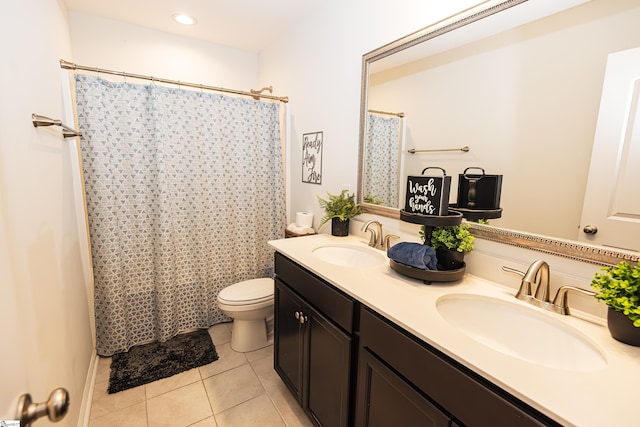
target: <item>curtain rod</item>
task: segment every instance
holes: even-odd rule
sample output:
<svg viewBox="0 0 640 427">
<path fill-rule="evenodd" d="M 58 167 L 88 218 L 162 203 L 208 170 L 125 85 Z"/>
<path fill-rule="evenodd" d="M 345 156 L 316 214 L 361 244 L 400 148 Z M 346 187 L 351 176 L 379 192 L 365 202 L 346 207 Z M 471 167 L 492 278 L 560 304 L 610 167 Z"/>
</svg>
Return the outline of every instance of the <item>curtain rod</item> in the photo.
<svg viewBox="0 0 640 427">
<path fill-rule="evenodd" d="M 220 92 L 229 93 L 253 97 L 254 99 L 265 98 L 279 101 L 284 103 L 288 103 L 288 97 L 280 97 L 269 95 L 264 95 L 260 93 L 264 89 L 257 91 L 252 90 L 249 92 L 224 88 L 210 86 L 199 84 L 189 83 L 173 80 L 135 74 L 124 72 L 79 65 L 60 59 L 60 67 L 64 69 L 89 71 L 98 73 L 115 75 L 145 80 L 149 80 L 153 82 L 158 82 L 194 88 L 205 89 Z"/>
<path fill-rule="evenodd" d="M 368 110 L 368 112 L 373 113 L 388 115 L 397 116 L 401 118 L 405 117 L 403 112 L 398 113 L 388 112 L 377 110 Z"/>
</svg>

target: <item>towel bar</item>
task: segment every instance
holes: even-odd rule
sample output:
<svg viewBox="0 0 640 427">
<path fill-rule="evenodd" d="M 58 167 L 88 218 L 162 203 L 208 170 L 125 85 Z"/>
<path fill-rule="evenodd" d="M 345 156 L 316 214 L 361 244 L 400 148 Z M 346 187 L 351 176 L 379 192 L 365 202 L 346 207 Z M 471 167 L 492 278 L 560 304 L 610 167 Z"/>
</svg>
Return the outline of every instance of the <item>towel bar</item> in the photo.
<svg viewBox="0 0 640 427">
<path fill-rule="evenodd" d="M 63 128 L 63 136 L 64 138 L 81 136 L 81 133 L 63 124 L 60 120 L 52 119 L 48 117 L 36 114 L 32 114 L 32 122 L 34 127 L 47 126 L 59 126 Z"/>
</svg>

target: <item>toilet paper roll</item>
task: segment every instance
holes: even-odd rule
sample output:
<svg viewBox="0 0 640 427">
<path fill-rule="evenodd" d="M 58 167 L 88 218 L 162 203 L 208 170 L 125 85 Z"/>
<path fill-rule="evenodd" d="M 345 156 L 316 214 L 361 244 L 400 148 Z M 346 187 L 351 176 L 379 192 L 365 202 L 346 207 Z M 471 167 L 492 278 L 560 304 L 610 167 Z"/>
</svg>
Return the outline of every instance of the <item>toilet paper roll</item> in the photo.
<svg viewBox="0 0 640 427">
<path fill-rule="evenodd" d="M 296 215 L 296 225 L 300 227 L 312 227 L 313 223 L 313 213 L 307 212 L 297 212 Z"/>
</svg>

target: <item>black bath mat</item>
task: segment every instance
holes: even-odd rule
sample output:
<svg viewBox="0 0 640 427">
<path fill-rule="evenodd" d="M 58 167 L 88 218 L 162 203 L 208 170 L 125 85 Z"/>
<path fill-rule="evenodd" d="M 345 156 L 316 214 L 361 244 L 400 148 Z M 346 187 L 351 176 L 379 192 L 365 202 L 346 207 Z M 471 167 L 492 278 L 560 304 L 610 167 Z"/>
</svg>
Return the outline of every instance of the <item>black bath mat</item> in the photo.
<svg viewBox="0 0 640 427">
<path fill-rule="evenodd" d="M 172 376 L 199 366 L 205 365 L 217 360 L 218 356 L 214 345 L 207 330 L 204 329 L 189 333 L 181 334 L 163 343 L 157 342 L 133 347 L 127 352 L 115 354 L 112 358 L 108 394 L 114 393 Z"/>
</svg>

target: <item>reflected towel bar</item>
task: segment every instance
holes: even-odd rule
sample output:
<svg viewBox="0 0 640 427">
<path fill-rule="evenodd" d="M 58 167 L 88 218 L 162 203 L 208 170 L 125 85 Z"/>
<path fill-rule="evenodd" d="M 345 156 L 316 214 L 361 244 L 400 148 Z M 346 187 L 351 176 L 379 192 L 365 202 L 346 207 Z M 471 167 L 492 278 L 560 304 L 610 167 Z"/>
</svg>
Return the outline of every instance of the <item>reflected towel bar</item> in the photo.
<svg viewBox="0 0 640 427">
<path fill-rule="evenodd" d="M 456 151 L 469 152 L 470 150 L 471 149 L 467 146 L 463 146 L 465 147 L 454 149 L 455 148 L 449 149 L 425 149 L 419 150 L 413 149 L 409 149 L 408 152 L 412 154 L 424 152 L 443 152 Z"/>
<path fill-rule="evenodd" d="M 32 114 L 32 122 L 34 127 L 47 126 L 58 126 L 62 127 L 63 131 L 62 133 L 64 138 L 81 136 L 81 133 L 63 124 L 60 120 L 52 119 L 48 117 L 36 114 Z"/>
</svg>

